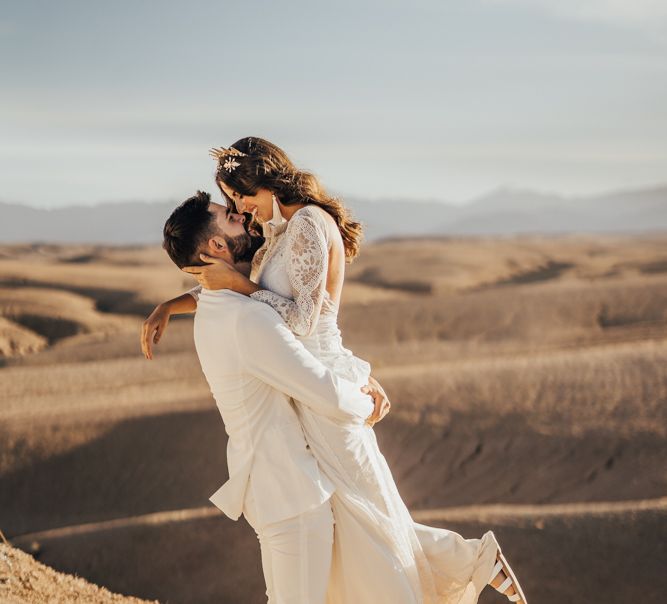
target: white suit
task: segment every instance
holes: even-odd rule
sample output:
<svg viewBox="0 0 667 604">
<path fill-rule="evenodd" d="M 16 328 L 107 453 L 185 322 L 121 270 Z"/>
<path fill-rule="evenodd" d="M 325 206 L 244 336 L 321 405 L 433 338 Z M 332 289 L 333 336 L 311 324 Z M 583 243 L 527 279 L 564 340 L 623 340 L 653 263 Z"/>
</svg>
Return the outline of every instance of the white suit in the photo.
<svg viewBox="0 0 667 604">
<path fill-rule="evenodd" d="M 293 396 L 318 414 L 362 425 L 373 410 L 372 398 L 361 392 L 359 385 L 337 376 L 307 351 L 272 308 L 229 290 L 211 291 L 205 289 L 200 293 L 194 326 L 195 344 L 201 365 L 223 419 L 229 439 L 227 450 L 229 478 L 209 499 L 233 520 L 243 512 L 261 537 L 292 530 L 295 517 L 301 532 L 295 539 L 302 541 L 313 532 L 313 525 L 330 534 L 318 542 L 325 567 L 327 554 L 331 555 L 331 521 L 328 500 L 334 489 L 332 482 L 322 474 L 308 447 L 299 421 L 290 400 Z M 295 564 L 293 573 L 302 573 L 298 580 L 304 582 L 304 588 L 325 594 L 328 572 Z M 304 594 L 283 597 L 281 587 L 268 576 L 267 589 L 271 602 L 317 602 Z M 296 579 L 283 574 L 276 579 L 288 588 Z M 267 551 L 263 547 L 263 565 L 268 566 Z M 313 553 L 301 552 L 300 557 L 311 559 Z M 309 586 L 307 581 L 316 581 L 319 585 Z M 323 508 L 314 517 L 315 508 Z M 328 513 L 329 529 L 325 526 Z"/>
</svg>

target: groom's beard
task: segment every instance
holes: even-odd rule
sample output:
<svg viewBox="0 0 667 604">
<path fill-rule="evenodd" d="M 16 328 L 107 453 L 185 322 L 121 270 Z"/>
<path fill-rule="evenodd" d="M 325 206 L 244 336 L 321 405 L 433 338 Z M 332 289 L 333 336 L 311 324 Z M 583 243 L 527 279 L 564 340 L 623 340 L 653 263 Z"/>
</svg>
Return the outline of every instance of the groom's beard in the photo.
<svg viewBox="0 0 667 604">
<path fill-rule="evenodd" d="M 232 237 L 224 235 L 228 248 L 233 259 L 234 263 L 245 262 L 250 262 L 257 250 L 261 247 L 264 242 L 264 237 L 253 235 L 246 233 Z"/>
</svg>

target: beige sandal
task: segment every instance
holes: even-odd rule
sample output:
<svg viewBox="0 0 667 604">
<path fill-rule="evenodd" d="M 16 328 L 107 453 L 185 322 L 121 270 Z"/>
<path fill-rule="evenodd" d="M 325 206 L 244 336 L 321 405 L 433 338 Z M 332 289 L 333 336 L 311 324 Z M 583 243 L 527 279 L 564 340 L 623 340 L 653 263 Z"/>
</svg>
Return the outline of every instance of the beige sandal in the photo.
<svg viewBox="0 0 667 604">
<path fill-rule="evenodd" d="M 493 581 L 501 571 L 507 578 L 497 587 L 493 588 L 504 595 L 512 602 L 519 602 L 522 604 L 527 604 L 527 601 L 520 585 L 512 569 L 499 548 L 497 555 L 498 559 L 493 569 L 489 584 Z M 507 595 L 504 593 L 510 586 L 514 586 L 515 594 Z"/>
</svg>

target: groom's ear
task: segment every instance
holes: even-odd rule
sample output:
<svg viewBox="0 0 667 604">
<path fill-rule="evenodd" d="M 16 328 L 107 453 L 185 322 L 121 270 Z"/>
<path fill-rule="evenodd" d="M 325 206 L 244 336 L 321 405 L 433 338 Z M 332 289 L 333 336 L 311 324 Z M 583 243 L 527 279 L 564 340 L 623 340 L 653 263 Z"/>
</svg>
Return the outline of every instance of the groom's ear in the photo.
<svg viewBox="0 0 667 604">
<path fill-rule="evenodd" d="M 219 235 L 213 235 L 206 243 L 208 250 L 206 253 L 210 254 L 212 256 L 218 256 L 229 253 L 229 248 L 224 238 Z"/>
<path fill-rule="evenodd" d="M 210 252 L 218 253 L 223 253 L 228 251 L 228 247 L 226 242 L 224 238 L 218 235 L 216 235 L 208 239 L 207 245 Z"/>
</svg>

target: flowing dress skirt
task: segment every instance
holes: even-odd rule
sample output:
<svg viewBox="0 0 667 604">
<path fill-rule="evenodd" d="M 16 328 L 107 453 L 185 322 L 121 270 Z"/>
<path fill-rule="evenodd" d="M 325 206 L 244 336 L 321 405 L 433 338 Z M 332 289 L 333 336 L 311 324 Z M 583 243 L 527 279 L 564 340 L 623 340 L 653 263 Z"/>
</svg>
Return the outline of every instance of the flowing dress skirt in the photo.
<svg viewBox="0 0 667 604">
<path fill-rule="evenodd" d="M 492 531 L 488 531 L 479 539 L 466 539 L 453 531 L 427 526 L 414 522 L 399 494 L 387 463 L 379 449 L 373 429 L 360 422 L 341 422 L 315 414 L 302 405 L 296 405 L 308 443 L 322 469 L 337 487 L 331 500 L 335 523 L 334 552 L 327 604 L 474 604 L 488 581 L 496 559 L 498 544 Z"/>
</svg>

